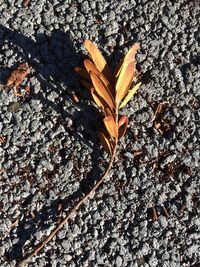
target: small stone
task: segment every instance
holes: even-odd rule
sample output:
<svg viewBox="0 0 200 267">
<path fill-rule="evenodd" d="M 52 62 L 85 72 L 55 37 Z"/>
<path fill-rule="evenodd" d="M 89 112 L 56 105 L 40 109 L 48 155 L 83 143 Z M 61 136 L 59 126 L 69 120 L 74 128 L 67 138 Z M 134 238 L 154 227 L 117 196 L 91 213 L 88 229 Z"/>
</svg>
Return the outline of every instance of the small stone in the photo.
<svg viewBox="0 0 200 267">
<path fill-rule="evenodd" d="M 134 159 L 134 155 L 132 153 L 128 152 L 127 151 L 124 155 L 128 158 L 130 159 Z"/>
<path fill-rule="evenodd" d="M 196 218 L 194 221 L 194 224 L 199 227 L 200 227 L 200 218 Z"/>
<path fill-rule="evenodd" d="M 163 216 L 159 216 L 159 219 L 162 227 L 165 228 L 167 227 L 168 223 L 167 219 Z"/>
<path fill-rule="evenodd" d="M 19 111 L 20 105 L 18 102 L 14 102 L 10 104 L 8 109 L 10 109 L 8 110 L 15 113 Z"/>
<path fill-rule="evenodd" d="M 123 262 L 122 258 L 120 257 L 122 256 L 117 256 L 116 261 L 116 266 L 122 266 Z"/>
<path fill-rule="evenodd" d="M 65 260 L 68 262 L 72 260 L 72 256 L 69 254 L 68 254 L 64 256 Z"/>
<path fill-rule="evenodd" d="M 71 160 L 69 161 L 68 162 L 65 167 L 65 171 L 69 172 L 68 173 L 72 171 L 73 167 L 73 161 Z"/>
</svg>

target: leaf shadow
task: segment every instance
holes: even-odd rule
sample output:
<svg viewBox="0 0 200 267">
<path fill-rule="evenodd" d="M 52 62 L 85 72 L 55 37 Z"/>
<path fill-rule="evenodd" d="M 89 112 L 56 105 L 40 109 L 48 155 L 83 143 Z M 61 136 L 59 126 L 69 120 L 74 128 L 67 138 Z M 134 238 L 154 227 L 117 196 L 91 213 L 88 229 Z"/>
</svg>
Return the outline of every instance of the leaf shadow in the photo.
<svg viewBox="0 0 200 267">
<path fill-rule="evenodd" d="M 52 31 L 51 35 L 43 34 L 36 34 L 35 40 L 25 36 L 17 31 L 9 29 L 0 25 L 0 48 L 6 40 L 9 46 L 16 46 L 16 52 L 21 58 L 23 62 L 27 62 L 32 66 L 43 91 L 31 95 L 31 99 L 38 99 L 45 108 L 50 108 L 56 111 L 61 117 L 63 121 L 70 117 L 74 124 L 74 130 L 70 132 L 73 137 L 92 149 L 91 159 L 93 168 L 86 176 L 84 180 L 80 182 L 80 188 L 78 189 L 63 202 L 59 197 L 51 202 L 49 206 L 44 205 L 42 209 L 38 213 L 36 217 L 28 220 L 24 217 L 19 223 L 17 230 L 13 233 L 11 230 L 10 234 L 12 239 L 17 236 L 18 240 L 13 246 L 11 250 L 4 255 L 9 261 L 16 260 L 22 257 L 23 253 L 23 249 L 26 241 L 31 239 L 34 243 L 34 237 L 38 229 L 47 230 L 50 225 L 45 221 L 57 222 L 58 206 L 61 202 L 66 210 L 71 207 L 72 203 L 76 202 L 83 194 L 87 192 L 92 185 L 100 176 L 101 170 L 96 163 L 101 155 L 101 151 L 96 144 L 97 137 L 95 129 L 86 130 L 85 126 L 90 124 L 90 118 L 85 115 L 82 125 L 84 129 L 80 134 L 75 118 L 80 118 L 85 111 L 89 108 L 91 114 L 96 123 L 95 128 L 97 128 L 100 115 L 97 109 L 92 106 L 87 107 L 87 104 L 80 104 L 80 109 L 76 111 L 73 115 L 64 108 L 66 99 L 69 100 L 69 96 L 73 93 L 69 88 L 73 88 L 74 92 L 79 92 L 80 88 L 76 75 L 73 75 L 73 68 L 81 63 L 83 59 L 83 55 L 77 52 L 73 43 L 71 42 L 69 33 L 58 30 Z M 8 72 L 7 68 L 0 66 L 0 82 L 5 82 Z M 49 100 L 48 94 L 56 91 L 60 98 L 57 102 Z M 24 202 L 24 206 L 30 204 L 35 195 L 29 195 Z M 62 164 L 67 163 L 63 160 Z"/>
</svg>

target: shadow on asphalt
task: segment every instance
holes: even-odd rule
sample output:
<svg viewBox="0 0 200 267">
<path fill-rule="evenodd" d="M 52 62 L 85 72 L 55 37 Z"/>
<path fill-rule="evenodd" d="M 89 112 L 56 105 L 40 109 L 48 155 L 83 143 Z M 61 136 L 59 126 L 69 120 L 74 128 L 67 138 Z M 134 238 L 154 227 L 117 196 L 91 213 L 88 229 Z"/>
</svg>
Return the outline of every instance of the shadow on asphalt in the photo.
<svg viewBox="0 0 200 267">
<path fill-rule="evenodd" d="M 98 123 L 95 123 L 92 136 L 84 129 L 80 136 L 78 132 L 75 118 L 81 118 L 85 107 L 98 122 L 100 117 L 98 110 L 93 106 L 81 105 L 80 111 L 72 115 L 64 109 L 66 99 L 69 100 L 72 93 L 68 88 L 73 88 L 74 92 L 79 92 L 80 87 L 75 73 L 73 73 L 73 68 L 81 63 L 84 60 L 82 54 L 77 53 L 73 44 L 70 40 L 69 34 L 59 30 L 52 31 L 51 35 L 39 34 L 35 36 L 35 41 L 16 31 L 11 30 L 3 26 L 0 26 L 0 48 L 6 40 L 10 47 L 16 47 L 16 54 L 22 58 L 22 62 L 28 62 L 33 69 L 43 91 L 30 96 L 33 99 L 39 99 L 45 108 L 52 107 L 61 117 L 61 123 L 70 117 L 73 121 L 73 126 L 69 133 L 71 136 L 92 148 L 92 170 L 86 174 L 84 179 L 80 182 L 80 188 L 64 201 L 59 198 L 52 202 L 50 206 L 45 206 L 39 211 L 34 219 L 27 220 L 26 218 L 20 221 L 16 233 L 19 240 L 7 254 L 8 260 L 17 260 L 22 257 L 23 248 L 27 240 L 33 239 L 39 229 L 46 231 L 51 226 L 46 223 L 51 218 L 52 222 L 56 222 L 58 218 L 58 205 L 62 204 L 65 210 L 69 209 L 82 195 L 86 193 L 99 177 L 102 172 L 97 163 L 101 152 L 96 146 L 97 138 L 94 141 L 94 136 L 97 131 Z M 59 101 L 56 103 L 46 98 L 44 92 L 51 93 L 53 90 L 59 94 Z M 10 72 L 10 69 L 0 68 L 1 83 L 5 83 L 5 80 Z M 30 204 L 34 195 L 29 195 L 23 204 L 24 207 Z M 90 124 L 90 118 L 84 116 L 83 127 Z M 62 150 L 62 155 L 63 159 L 62 164 L 66 164 L 65 156 L 66 152 Z M 14 70 L 21 62 L 17 62 L 17 66 L 12 66 Z"/>
</svg>

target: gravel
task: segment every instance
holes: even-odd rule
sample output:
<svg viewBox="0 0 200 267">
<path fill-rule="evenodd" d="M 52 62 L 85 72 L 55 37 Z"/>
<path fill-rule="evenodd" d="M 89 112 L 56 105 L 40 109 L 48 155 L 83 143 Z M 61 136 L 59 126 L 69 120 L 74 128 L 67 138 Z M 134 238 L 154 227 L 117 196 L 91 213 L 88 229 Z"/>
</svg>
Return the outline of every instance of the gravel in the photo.
<svg viewBox="0 0 200 267">
<path fill-rule="evenodd" d="M 126 136 L 121 140 L 117 160 L 104 185 L 98 190 L 97 194 L 83 205 L 73 218 L 39 254 L 32 258 L 28 266 L 67 266 L 71 267 L 102 266 L 130 267 L 163 266 L 200 266 L 200 199 L 199 144 L 200 62 L 199 35 L 200 9 L 197 1 L 144 1 L 125 0 L 115 1 L 47 1 L 39 0 L 30 2 L 25 8 L 22 1 L 1 1 L 0 6 L 0 84 L 0 137 L 5 137 L 0 146 L 0 267 L 14 267 L 17 260 L 50 233 L 57 221 L 73 204 L 99 176 L 104 168 L 107 157 L 99 143 L 97 136 L 100 115 L 94 105 L 87 99 L 88 95 L 80 86 L 76 75 L 73 71 L 74 66 L 80 65 L 86 54 L 83 44 L 84 39 L 89 38 L 98 44 L 112 67 L 136 40 L 141 44 L 141 49 L 137 56 L 137 60 L 143 71 L 143 85 L 123 112 L 129 116 L 129 126 Z M 24 99 L 15 96 L 12 90 L 3 89 L 3 85 L 11 71 L 24 60 L 32 66 L 31 73 L 22 84 L 30 86 L 31 94 Z M 154 128 L 154 115 L 157 107 L 162 101 L 167 103 L 160 117 L 167 125 L 167 132 L 162 133 Z M 72 100 L 72 94 L 80 95 L 78 104 Z M 157 218 L 152 214 L 155 207 Z"/>
</svg>

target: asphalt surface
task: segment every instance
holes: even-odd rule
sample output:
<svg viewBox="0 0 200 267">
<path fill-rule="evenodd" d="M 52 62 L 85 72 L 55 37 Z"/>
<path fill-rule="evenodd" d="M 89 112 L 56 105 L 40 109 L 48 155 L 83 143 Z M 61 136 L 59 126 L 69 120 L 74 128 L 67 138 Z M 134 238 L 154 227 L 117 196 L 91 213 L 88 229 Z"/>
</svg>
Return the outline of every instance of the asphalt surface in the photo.
<svg viewBox="0 0 200 267">
<path fill-rule="evenodd" d="M 87 191 L 104 170 L 107 157 L 98 140 L 97 132 L 100 122 L 100 115 L 94 104 L 89 100 L 87 92 L 79 84 L 78 77 L 73 71 L 74 67 L 81 64 L 87 54 L 83 46 L 83 41 L 88 38 L 95 42 L 113 67 L 134 42 L 140 42 L 141 48 L 137 56 L 138 66 L 143 71 L 142 86 L 132 100 L 122 112 L 129 116 L 129 125 L 126 136 L 121 140 L 116 161 L 110 174 L 95 196 L 82 206 L 75 216 L 43 250 L 29 262 L 28 266 L 64 266 L 74 267 L 99 266 L 134 267 L 138 266 L 189 267 L 200 266 L 200 174 L 199 169 L 200 107 L 200 14 L 199 1 L 133 1 L 81 1 L 2 1 L 0 5 L 0 185 L 0 267 L 15 266 L 16 261 L 45 237 L 63 215 L 83 193 Z M 25 86 L 30 86 L 30 93 L 23 98 L 15 96 L 14 91 L 3 86 L 12 71 L 22 62 L 28 62 L 32 68 L 31 72 L 23 82 L 21 88 L 23 95 Z M 162 103 L 161 113 L 155 118 L 156 108 Z M 75 94 L 79 99 L 78 104 L 74 99 Z"/>
</svg>

